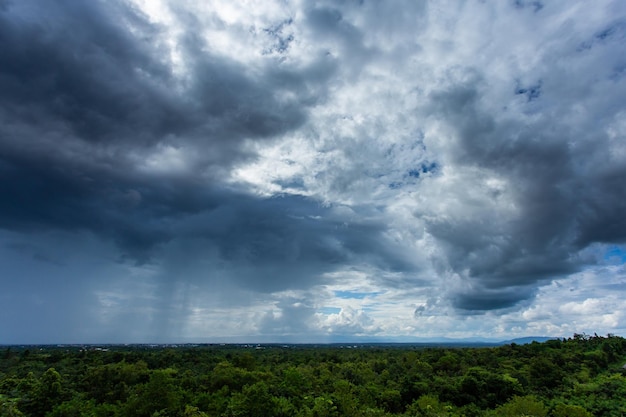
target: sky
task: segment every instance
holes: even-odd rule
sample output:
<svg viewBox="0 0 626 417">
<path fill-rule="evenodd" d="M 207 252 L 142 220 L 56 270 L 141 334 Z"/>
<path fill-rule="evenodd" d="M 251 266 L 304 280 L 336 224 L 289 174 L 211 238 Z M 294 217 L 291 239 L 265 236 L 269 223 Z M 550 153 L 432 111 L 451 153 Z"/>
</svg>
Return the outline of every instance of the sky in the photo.
<svg viewBox="0 0 626 417">
<path fill-rule="evenodd" d="M 532 335 L 568 337 L 576 333 L 626 335 L 626 7 L 624 1 L 468 1 L 143 0 L 0 0 L 0 343 L 331 342 L 341 340 L 409 341 L 443 337 L 508 339 Z"/>
</svg>

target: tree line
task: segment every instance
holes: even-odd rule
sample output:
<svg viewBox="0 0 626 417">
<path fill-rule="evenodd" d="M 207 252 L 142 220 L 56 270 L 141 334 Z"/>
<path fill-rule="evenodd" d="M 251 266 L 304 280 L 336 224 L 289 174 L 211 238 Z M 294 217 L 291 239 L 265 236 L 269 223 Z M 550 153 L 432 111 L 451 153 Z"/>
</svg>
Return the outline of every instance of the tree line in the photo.
<svg viewBox="0 0 626 417">
<path fill-rule="evenodd" d="M 554 417 L 625 416 L 626 412 L 626 339 L 612 335 L 602 336 L 577 334 L 570 338 L 518 345 L 514 343 L 495 347 L 437 347 L 364 345 L 350 349 L 345 346 L 255 346 L 207 345 L 172 347 L 110 346 L 105 349 L 88 346 L 8 346 L 0 356 L 0 416 L 67 417 L 124 417 L 281 416 L 312 417 L 341 416 L 429 416 L 465 417 L 525 416 Z"/>
</svg>

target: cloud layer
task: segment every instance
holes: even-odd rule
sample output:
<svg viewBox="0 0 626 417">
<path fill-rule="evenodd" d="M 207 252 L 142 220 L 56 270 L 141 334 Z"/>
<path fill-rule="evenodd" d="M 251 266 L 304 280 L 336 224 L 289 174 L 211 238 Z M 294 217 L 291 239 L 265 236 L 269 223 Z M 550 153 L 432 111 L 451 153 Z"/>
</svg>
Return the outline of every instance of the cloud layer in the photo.
<svg viewBox="0 0 626 417">
<path fill-rule="evenodd" d="M 625 332 L 624 318 L 617 311 L 623 289 L 626 236 L 626 108 L 625 7 L 618 2 L 550 4 L 533 1 L 400 4 L 368 2 L 251 2 L 247 4 L 152 1 L 87 2 L 60 0 L 50 2 L 0 1 L 0 170 L 0 280 L 3 286 L 0 342 L 230 340 L 238 338 L 303 341 L 349 337 L 485 336 L 502 337 L 530 334 L 566 335 L 574 331 Z"/>
</svg>

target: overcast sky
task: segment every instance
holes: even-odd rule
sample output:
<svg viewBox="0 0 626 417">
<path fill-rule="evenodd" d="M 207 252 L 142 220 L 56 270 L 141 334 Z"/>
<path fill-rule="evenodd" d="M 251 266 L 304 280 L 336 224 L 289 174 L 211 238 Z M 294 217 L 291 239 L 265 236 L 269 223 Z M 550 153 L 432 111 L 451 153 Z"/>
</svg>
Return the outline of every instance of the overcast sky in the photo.
<svg viewBox="0 0 626 417">
<path fill-rule="evenodd" d="M 0 343 L 243 341 L 329 341 L 364 338 L 395 340 L 436 337 L 483 337 L 503 339 L 529 335 L 571 336 L 575 332 L 626 335 L 626 7 L 625 1 L 362 1 L 23 0 L 0 1 Z"/>
</svg>

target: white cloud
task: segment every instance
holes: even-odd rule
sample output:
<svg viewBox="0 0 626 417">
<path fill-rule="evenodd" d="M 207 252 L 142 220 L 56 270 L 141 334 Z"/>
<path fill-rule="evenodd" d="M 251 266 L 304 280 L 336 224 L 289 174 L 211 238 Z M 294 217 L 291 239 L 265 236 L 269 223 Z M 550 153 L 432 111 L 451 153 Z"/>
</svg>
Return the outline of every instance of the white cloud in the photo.
<svg viewBox="0 0 626 417">
<path fill-rule="evenodd" d="M 108 335 L 135 313 L 151 324 L 144 333 L 127 325 L 118 337 L 148 338 L 161 333 L 171 338 L 306 337 L 310 335 L 373 335 L 381 337 L 480 336 L 502 338 L 532 334 L 568 335 L 574 332 L 625 332 L 624 258 L 605 259 L 612 245 L 624 243 L 625 120 L 626 64 L 623 53 L 626 7 L 617 1 L 548 3 L 456 1 L 389 3 L 278 1 L 132 1 L 148 19 L 86 31 L 55 55 L 63 63 L 64 51 L 111 41 L 111 32 L 122 33 L 113 45 L 85 58 L 76 74 L 90 74 L 75 91 L 28 91 L 0 100 L 0 137 L 27 139 L 0 141 L 0 154 L 18 155 L 0 164 L 22 182 L 7 191 L 17 203 L 35 202 L 26 211 L 0 203 L 0 227 L 10 231 L 0 257 L 19 249 L 21 258 L 10 265 L 28 264 L 27 254 L 83 272 L 85 258 L 61 255 L 53 242 L 68 244 L 68 237 L 48 239 L 31 231 L 38 228 L 91 234 L 110 259 L 101 263 L 103 280 L 88 280 L 81 289 L 96 302 L 90 307 Z M 48 21 L 63 27 L 72 12 L 104 18 L 127 13 L 103 4 L 66 11 L 69 16 Z M 15 10 L 36 20 L 38 7 L 21 6 Z M 27 198 L 40 192 L 39 179 L 55 198 Z M 5 116 L 28 113 L 41 123 Z M 57 97 L 68 96 L 76 102 L 59 103 Z M 29 244 L 14 246 L 21 236 Z"/>
</svg>

